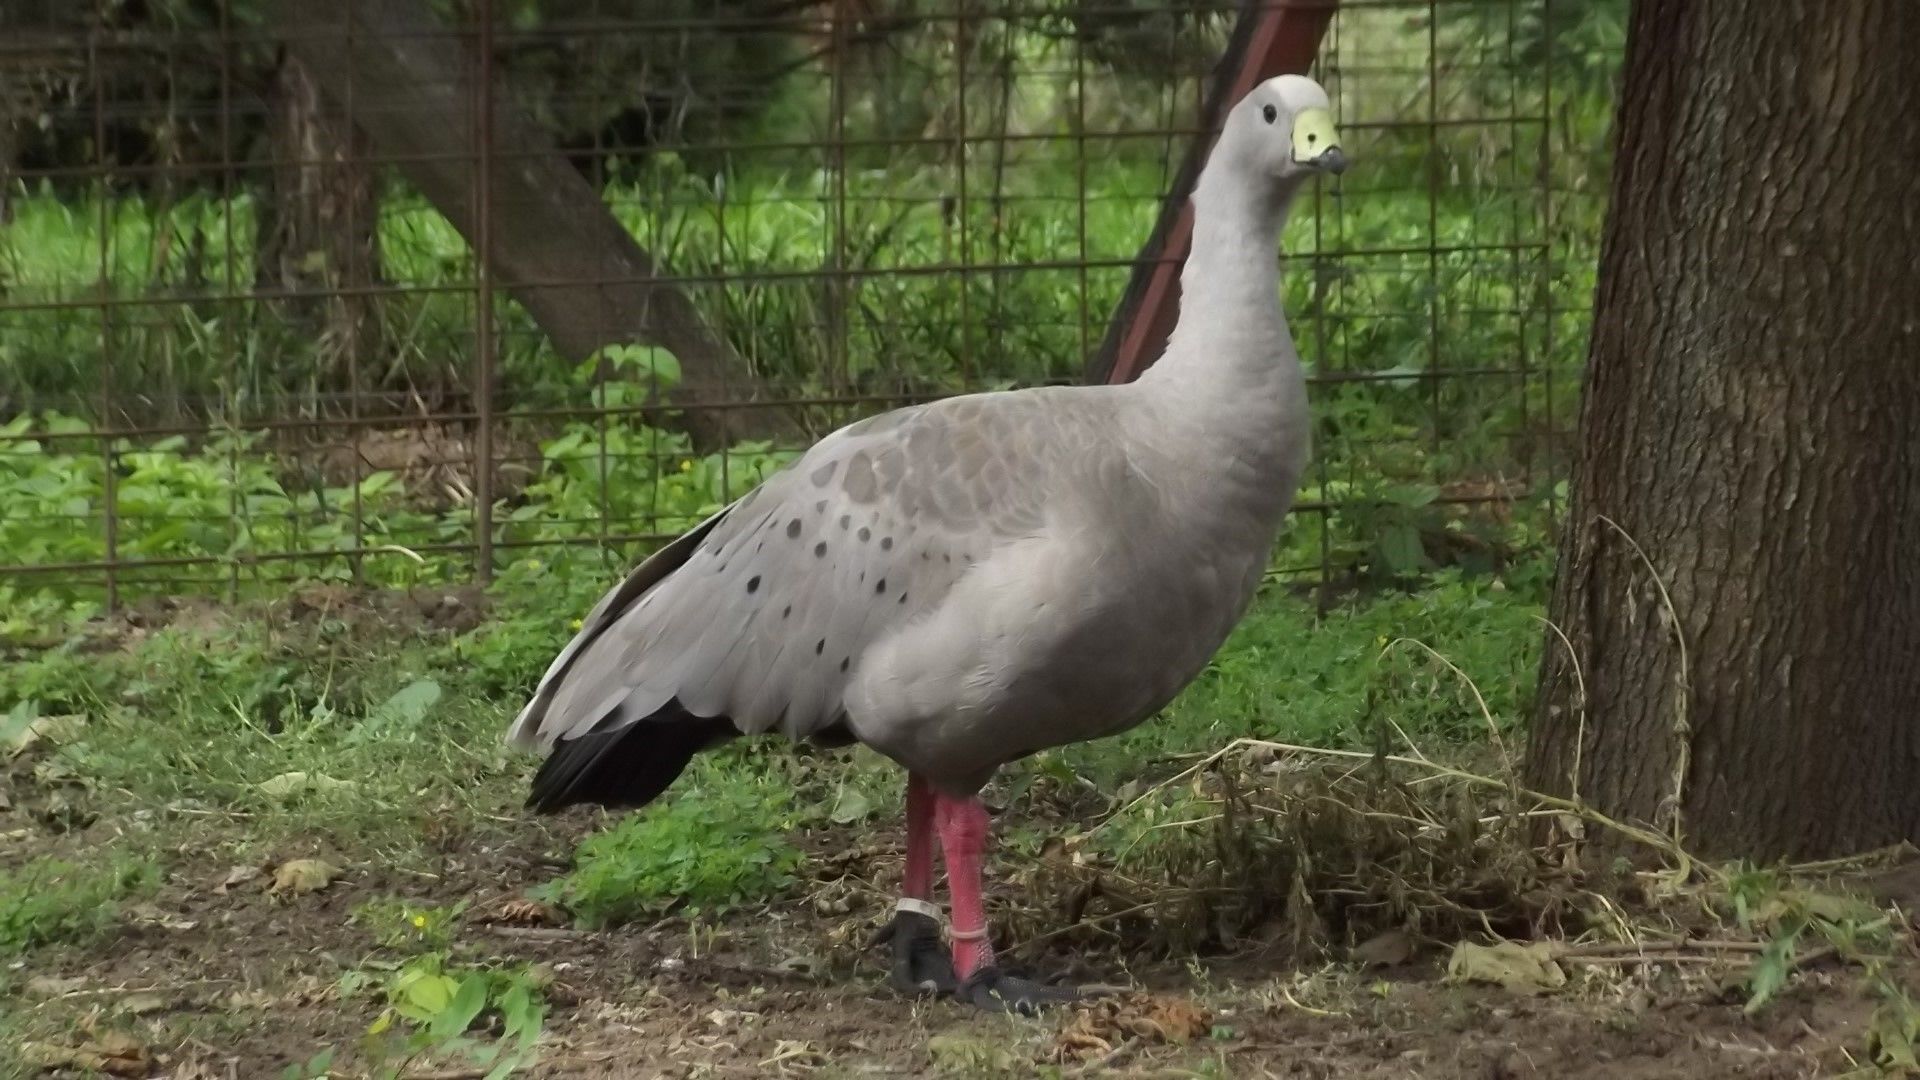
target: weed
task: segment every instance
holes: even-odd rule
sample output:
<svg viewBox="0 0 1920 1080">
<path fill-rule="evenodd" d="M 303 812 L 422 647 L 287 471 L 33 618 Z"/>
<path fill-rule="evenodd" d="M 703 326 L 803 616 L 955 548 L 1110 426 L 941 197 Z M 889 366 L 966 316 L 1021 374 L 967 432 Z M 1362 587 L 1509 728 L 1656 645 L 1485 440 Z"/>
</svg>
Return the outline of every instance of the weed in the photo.
<svg viewBox="0 0 1920 1080">
<path fill-rule="evenodd" d="M 725 763 L 700 762 L 665 800 L 584 841 L 576 853 L 574 870 L 542 889 L 538 898 L 567 908 L 582 925 L 596 927 L 658 914 L 675 907 L 708 914 L 771 897 L 792 883 L 801 855 L 786 835 L 803 817 L 790 791 L 769 779 L 741 771 L 728 771 Z"/>
<path fill-rule="evenodd" d="M 1735 926 L 1762 936 L 1766 945 L 1746 976 L 1747 1013 L 1759 1012 L 1785 987 L 1794 971 L 1808 962 L 1799 945 L 1809 935 L 1825 943 L 1814 950 L 1817 955 L 1834 955 L 1874 970 L 1889 956 L 1898 935 L 1890 918 L 1872 904 L 1848 894 L 1817 889 L 1798 883 L 1786 870 L 1741 864 L 1729 871 L 1724 888 L 1724 904 Z"/>
<path fill-rule="evenodd" d="M 397 898 L 383 898 L 364 902 L 353 911 L 349 921 L 368 930 L 382 948 L 409 953 L 442 953 L 450 946 L 454 930 L 469 905 L 463 900 L 450 906 L 424 905 Z"/>
<path fill-rule="evenodd" d="M 111 856 L 87 866 L 49 858 L 35 860 L 13 871 L 0 870 L 0 956 L 17 955 L 44 945 L 58 943 L 85 944 L 109 935 L 118 923 L 120 902 L 151 890 L 159 883 L 159 869 L 151 862 Z"/>
<path fill-rule="evenodd" d="M 376 1065 L 377 1076 L 393 1077 L 408 1073 L 408 1064 L 425 1055 L 458 1057 L 483 1069 L 486 1080 L 508 1076 L 532 1061 L 546 1016 L 543 981 L 525 966 L 458 966 L 438 951 L 419 954 L 398 967 L 376 988 L 384 1006 L 362 1040 L 363 1055 Z M 356 971 L 342 981 L 342 996 L 353 996 L 368 987 L 363 974 Z M 479 1025 L 493 1029 L 499 1037 L 480 1041 L 469 1034 Z"/>
</svg>

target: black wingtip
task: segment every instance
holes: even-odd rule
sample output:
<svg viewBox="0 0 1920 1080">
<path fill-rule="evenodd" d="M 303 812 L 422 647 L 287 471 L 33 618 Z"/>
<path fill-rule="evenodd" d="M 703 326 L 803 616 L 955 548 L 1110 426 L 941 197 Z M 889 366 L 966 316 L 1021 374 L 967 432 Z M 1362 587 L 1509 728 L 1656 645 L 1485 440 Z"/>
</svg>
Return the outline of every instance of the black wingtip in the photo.
<svg viewBox="0 0 1920 1080">
<path fill-rule="evenodd" d="M 738 733 L 729 719 L 692 716 L 674 702 L 653 715 L 610 731 L 594 732 L 557 742 L 533 779 L 525 807 L 537 814 L 553 813 L 578 804 L 598 805 L 613 808 L 639 808 L 655 800 L 682 773 L 695 754 Z"/>
</svg>

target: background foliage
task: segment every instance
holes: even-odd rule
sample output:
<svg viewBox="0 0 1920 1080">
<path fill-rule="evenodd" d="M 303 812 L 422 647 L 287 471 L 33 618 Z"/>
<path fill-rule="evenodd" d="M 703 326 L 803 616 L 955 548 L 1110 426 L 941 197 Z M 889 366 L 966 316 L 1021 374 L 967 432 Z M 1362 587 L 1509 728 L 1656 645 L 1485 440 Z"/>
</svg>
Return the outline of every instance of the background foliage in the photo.
<svg viewBox="0 0 1920 1080">
<path fill-rule="evenodd" d="M 819 10 L 758 0 L 648 7 L 645 32 L 606 32 L 607 12 L 591 0 L 520 0 L 496 5 L 498 60 L 510 91 L 575 158 L 635 237 L 678 276 L 765 397 L 811 402 L 791 409 L 810 434 L 895 402 L 975 389 L 1077 379 L 1156 212 L 1181 140 L 1156 132 L 1180 122 L 1231 22 L 1221 8 L 1032 1 L 987 11 L 916 2 L 855 4 L 837 34 Z M 4 79 L 17 114 L 0 259 L 0 564 L 85 565 L 104 559 L 110 469 L 118 557 L 157 563 L 120 575 L 125 592 L 271 592 L 313 578 L 405 585 L 464 579 L 474 526 L 471 431 L 421 415 L 472 408 L 474 266 L 463 238 L 388 168 L 376 166 L 374 332 L 348 350 L 288 302 L 251 300 L 261 229 L 289 196 L 269 181 L 277 55 L 250 0 L 117 0 L 104 8 L 105 26 L 166 48 L 128 48 L 107 65 L 49 65 Z M 1323 55 L 1364 166 L 1299 209 L 1289 233 L 1285 301 L 1315 375 L 1320 463 L 1277 564 L 1338 582 L 1406 580 L 1450 564 L 1485 573 L 1542 543 L 1585 337 L 1611 72 L 1625 5 L 1618 0 L 1563 0 L 1344 12 Z M 680 377 L 670 353 L 622 348 L 579 365 L 558 357 L 516 305 L 499 305 L 494 405 L 503 415 L 492 518 L 509 580 L 617 563 L 743 491 L 799 445 L 756 441 L 697 453 L 669 418 L 637 411 L 648 389 Z M 84 616 L 103 598 L 97 573 L 12 579 L 0 628 L 44 640 L 50 620 Z M 271 431 L 264 424 L 288 416 L 339 417 L 352 408 L 377 424 L 359 434 Z M 108 440 L 93 433 L 102 420 L 176 430 Z M 129 103 L 95 133 L 87 106 L 96 97 Z M 87 16 L 77 9 L 47 14 L 47 33 Z M 1487 495 L 1521 500 L 1490 514 L 1470 505 Z M 109 309 L 56 306 L 83 297 L 131 303 Z M 610 537 L 591 555 L 548 545 Z M 591 405 L 612 415 L 554 415 Z"/>
</svg>

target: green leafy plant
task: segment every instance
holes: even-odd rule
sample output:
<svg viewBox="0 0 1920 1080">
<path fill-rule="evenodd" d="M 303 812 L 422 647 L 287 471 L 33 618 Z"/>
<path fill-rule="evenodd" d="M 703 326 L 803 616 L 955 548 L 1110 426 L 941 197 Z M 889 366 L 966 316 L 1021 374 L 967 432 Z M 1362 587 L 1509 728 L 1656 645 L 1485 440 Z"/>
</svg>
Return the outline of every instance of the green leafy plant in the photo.
<svg viewBox="0 0 1920 1080">
<path fill-rule="evenodd" d="M 159 883 L 159 870 L 152 862 L 109 856 L 96 865 L 84 865 L 48 858 L 32 861 L 15 870 L 0 870 L 0 956 L 17 955 L 44 945 L 59 943 L 83 943 L 107 936 L 118 923 L 121 901 L 148 892 Z"/>
<path fill-rule="evenodd" d="M 362 1041 L 368 1058 L 383 1063 L 399 1057 L 401 1065 L 383 1067 L 380 1076 L 397 1076 L 406 1072 L 406 1063 L 425 1055 L 457 1057 L 485 1070 L 485 1080 L 500 1080 L 533 1062 L 547 1011 L 542 980 L 529 968 L 462 967 L 451 964 L 442 951 L 418 955 L 399 967 L 378 987 L 384 1006 Z M 483 1024 L 497 1029 L 497 1039 L 474 1038 L 472 1033 Z M 344 996 L 360 992 L 365 981 L 357 977 L 341 988 Z"/>
<path fill-rule="evenodd" d="M 1878 974 L 1896 939 L 1890 917 L 1858 897 L 1814 890 L 1794 884 L 1777 871 L 1742 864 L 1727 878 L 1727 901 L 1738 927 L 1765 935 L 1765 947 L 1748 972 L 1746 1012 L 1752 1014 L 1764 1009 L 1787 985 L 1794 971 L 1805 961 L 1799 945 L 1810 935 L 1824 942 L 1817 950 L 1862 966 L 1871 974 Z"/>
<path fill-rule="evenodd" d="M 463 900 L 450 906 L 421 905 L 399 898 L 383 898 L 364 902 L 353 910 L 349 920 L 371 932 L 382 948 L 415 953 L 442 953 L 450 946 L 453 933 L 469 904 Z"/>
<path fill-rule="evenodd" d="M 655 914 L 678 907 L 709 914 L 775 895 L 791 883 L 801 855 L 786 834 L 803 816 L 776 785 L 726 773 L 711 765 L 703 770 L 710 783 L 681 783 L 675 796 L 583 841 L 576 853 L 574 870 L 537 891 L 537 898 L 563 906 L 586 926 L 602 926 Z"/>
</svg>

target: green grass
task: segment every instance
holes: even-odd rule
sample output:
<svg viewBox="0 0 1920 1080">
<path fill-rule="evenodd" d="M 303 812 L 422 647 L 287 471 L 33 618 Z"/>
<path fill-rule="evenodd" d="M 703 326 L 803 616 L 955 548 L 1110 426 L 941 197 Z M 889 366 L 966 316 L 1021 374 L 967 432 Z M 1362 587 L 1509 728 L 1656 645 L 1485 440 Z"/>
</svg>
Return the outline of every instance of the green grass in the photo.
<svg viewBox="0 0 1920 1080">
<path fill-rule="evenodd" d="M 501 744 L 503 728 L 606 577 L 552 572 L 495 590 L 495 615 L 474 631 L 453 635 L 363 615 L 289 626 L 242 615 L 210 628 L 179 625 L 117 650 L 66 648 L 17 656 L 0 666 L 0 716 L 68 715 L 84 718 L 30 750 L 84 783 L 82 806 L 108 813 L 159 812 L 148 848 L 161 852 L 169 829 L 213 827 L 237 857 L 296 841 L 394 865 L 423 865 L 435 825 L 497 833 L 515 828 L 531 762 Z M 1531 560 L 1499 576 L 1437 573 L 1417 592 L 1388 591 L 1354 599 L 1321 616 L 1310 601 L 1278 585 L 1268 590 L 1204 675 L 1164 715 L 1121 737 L 1062 749 L 1008 769 L 999 789 L 1010 794 L 1063 767 L 1110 792 L 1127 780 L 1171 773 L 1179 760 L 1244 736 L 1365 749 L 1394 727 L 1431 749 L 1484 738 L 1487 725 L 1467 688 L 1420 650 L 1388 643 L 1413 638 L 1444 654 L 1475 680 L 1499 728 L 1510 733 L 1523 715 L 1541 638 L 1544 571 Z M 798 834 L 824 828 L 888 827 L 898 813 L 899 775 L 867 754 L 796 753 L 777 740 L 753 740 L 705 755 L 657 805 L 584 844 L 573 873 L 552 885 L 552 896 L 589 924 L 615 921 L 679 904 L 710 911 L 778 894 L 796 864 Z"/>
<path fill-rule="evenodd" d="M 12 870 L 0 869 L 0 958 L 14 957 L 50 944 L 88 944 L 111 935 L 118 923 L 121 903 L 149 892 L 159 881 L 155 864 L 108 851 L 82 864 L 53 858 L 36 859 Z"/>
<path fill-rule="evenodd" d="M 606 831 L 587 838 L 575 852 L 575 869 L 540 892 L 538 897 L 561 906 L 586 927 L 598 927 L 679 909 L 695 915 L 712 915 L 775 895 L 794 881 L 792 874 L 802 857 L 787 835 L 805 819 L 818 817 L 817 809 L 798 798 L 785 778 L 738 760 L 720 763 L 699 761 L 679 783 L 692 797 L 670 799 L 625 818 Z"/>
<path fill-rule="evenodd" d="M 14 710 L 52 714 L 77 712 L 87 718 L 55 752 L 62 768 L 84 779 L 96 802 L 112 791 L 186 820 L 242 821 L 250 847 L 303 837 L 374 855 L 414 853 L 428 822 L 500 811 L 519 768 L 499 739 L 509 707 L 461 682 L 458 646 L 451 640 L 335 624 L 282 639 L 257 625 L 163 632 L 129 653 L 103 657 L 57 652 L 14 666 L 7 694 Z"/>
</svg>

